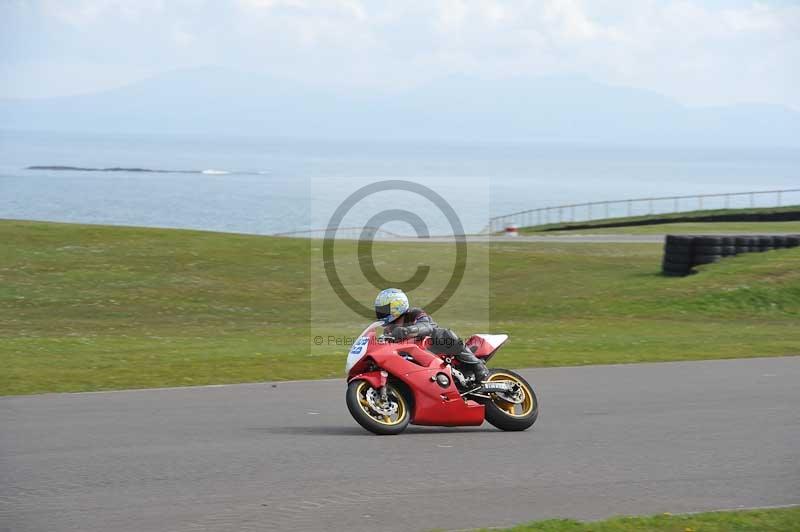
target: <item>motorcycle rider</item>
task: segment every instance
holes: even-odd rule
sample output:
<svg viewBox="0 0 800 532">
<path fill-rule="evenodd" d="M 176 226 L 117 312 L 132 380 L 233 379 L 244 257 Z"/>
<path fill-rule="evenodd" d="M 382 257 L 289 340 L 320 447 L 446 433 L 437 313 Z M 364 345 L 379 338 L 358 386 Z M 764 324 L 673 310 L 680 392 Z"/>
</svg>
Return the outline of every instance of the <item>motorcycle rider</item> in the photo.
<svg viewBox="0 0 800 532">
<path fill-rule="evenodd" d="M 483 361 L 472 352 L 455 333 L 448 329 L 439 328 L 432 318 L 420 308 L 410 308 L 408 298 L 402 290 L 389 288 L 380 292 L 376 298 L 374 305 L 377 319 L 383 322 L 385 326 L 384 333 L 398 340 L 430 336 L 432 340 L 431 351 L 455 356 L 458 361 L 473 372 L 477 384 L 489 378 L 489 372 Z"/>
</svg>

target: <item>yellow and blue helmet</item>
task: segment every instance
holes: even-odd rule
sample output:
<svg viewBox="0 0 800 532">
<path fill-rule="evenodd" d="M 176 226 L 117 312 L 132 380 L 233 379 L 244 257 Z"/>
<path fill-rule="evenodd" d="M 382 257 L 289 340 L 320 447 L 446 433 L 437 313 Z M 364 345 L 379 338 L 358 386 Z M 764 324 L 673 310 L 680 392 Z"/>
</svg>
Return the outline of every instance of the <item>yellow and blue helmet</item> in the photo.
<svg viewBox="0 0 800 532">
<path fill-rule="evenodd" d="M 406 312 L 409 308 L 409 302 L 405 293 L 401 290 L 393 288 L 388 288 L 380 292 L 376 298 L 374 305 L 377 319 L 387 324 L 395 320 Z"/>
</svg>

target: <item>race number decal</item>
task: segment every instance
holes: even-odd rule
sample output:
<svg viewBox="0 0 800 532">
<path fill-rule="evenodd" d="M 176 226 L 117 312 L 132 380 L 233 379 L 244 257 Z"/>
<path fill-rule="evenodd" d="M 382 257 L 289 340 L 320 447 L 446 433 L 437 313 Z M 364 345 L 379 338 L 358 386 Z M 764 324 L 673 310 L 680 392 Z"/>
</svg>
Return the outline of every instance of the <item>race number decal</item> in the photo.
<svg viewBox="0 0 800 532">
<path fill-rule="evenodd" d="M 369 337 L 364 337 L 362 336 L 355 341 L 349 353 L 351 355 L 355 356 L 359 356 L 363 354 L 367 347 L 369 341 Z"/>
</svg>

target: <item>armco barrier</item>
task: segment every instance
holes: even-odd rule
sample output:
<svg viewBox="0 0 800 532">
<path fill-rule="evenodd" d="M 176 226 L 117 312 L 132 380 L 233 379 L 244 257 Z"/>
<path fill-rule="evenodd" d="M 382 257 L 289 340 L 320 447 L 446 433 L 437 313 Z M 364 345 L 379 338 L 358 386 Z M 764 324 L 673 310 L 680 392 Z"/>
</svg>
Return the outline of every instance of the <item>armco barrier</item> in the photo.
<svg viewBox="0 0 800 532">
<path fill-rule="evenodd" d="M 725 257 L 752 252 L 761 252 L 774 249 L 800 247 L 800 235 L 772 236 L 759 236 L 745 235 L 741 236 L 679 235 L 667 235 L 665 243 L 662 267 L 662 273 L 667 276 L 685 276 L 690 274 L 695 266 L 717 262 Z"/>
<path fill-rule="evenodd" d="M 799 220 L 796 208 L 788 212 L 763 212 L 758 209 L 788 206 L 800 206 L 800 188 L 792 189 L 660 197 L 638 198 L 541 207 L 490 218 L 489 223 L 483 232 L 498 233 L 511 224 L 526 227 L 559 224 L 546 230 L 560 230 L 563 223 L 568 223 L 570 229 L 629 226 L 634 225 L 645 225 L 683 221 L 784 221 Z M 614 220 L 614 218 L 648 216 L 644 219 L 632 220 Z M 730 209 L 756 209 L 757 212 L 729 212 Z M 687 216 L 658 217 L 653 215 L 683 213 Z M 718 211 L 703 213 L 694 211 Z M 595 223 L 582 224 L 590 221 Z"/>
</svg>

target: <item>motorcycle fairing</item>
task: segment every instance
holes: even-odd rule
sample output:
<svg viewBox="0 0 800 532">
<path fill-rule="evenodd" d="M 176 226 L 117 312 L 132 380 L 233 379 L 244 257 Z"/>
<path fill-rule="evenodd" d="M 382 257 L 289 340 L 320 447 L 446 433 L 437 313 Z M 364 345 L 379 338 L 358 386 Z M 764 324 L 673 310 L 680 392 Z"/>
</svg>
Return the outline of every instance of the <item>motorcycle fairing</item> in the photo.
<svg viewBox="0 0 800 532">
<path fill-rule="evenodd" d="M 370 385 L 377 388 L 385 384 L 380 370 L 365 372 L 369 360 L 395 378 L 405 383 L 412 393 L 414 406 L 411 423 L 418 425 L 457 426 L 477 426 L 484 422 L 484 406 L 471 400 L 464 401 L 457 389 L 449 366 L 440 358 L 422 348 L 413 341 L 381 344 L 375 341 L 375 332 L 366 332 L 362 335 L 368 338 L 367 347 L 356 362 L 349 361 L 349 382 L 360 379 L 368 381 Z M 435 377 L 437 373 L 443 373 L 448 376 L 449 384 L 445 389 L 437 383 Z M 398 353 L 403 350 L 416 361 L 412 363 Z"/>
<path fill-rule="evenodd" d="M 408 385 L 414 396 L 414 405 L 411 423 L 418 425 L 458 426 L 481 425 L 484 420 L 484 406 L 471 400 L 464 401 L 457 389 L 449 366 L 436 357 L 427 368 L 421 368 L 397 355 L 380 361 L 378 365 Z M 450 386 L 443 388 L 435 380 L 436 373 L 443 373 L 448 376 Z M 413 357 L 422 356 L 415 351 L 410 351 Z M 417 351 L 423 351 L 415 346 Z"/>
<path fill-rule="evenodd" d="M 476 334 L 467 339 L 465 345 L 472 350 L 476 357 L 481 358 L 488 361 L 510 337 L 506 334 Z"/>
<path fill-rule="evenodd" d="M 383 387 L 386 383 L 388 379 L 386 373 L 380 370 L 370 372 L 360 373 L 353 377 L 348 380 L 348 384 L 353 381 L 358 380 L 364 380 L 368 382 L 370 386 L 376 389 Z"/>
<path fill-rule="evenodd" d="M 349 352 L 345 368 L 345 372 L 349 375 L 355 367 L 361 365 L 370 348 L 370 344 L 375 341 L 375 336 L 374 329 L 382 323 L 377 321 L 369 325 L 359 336 L 353 344 Z"/>
</svg>

